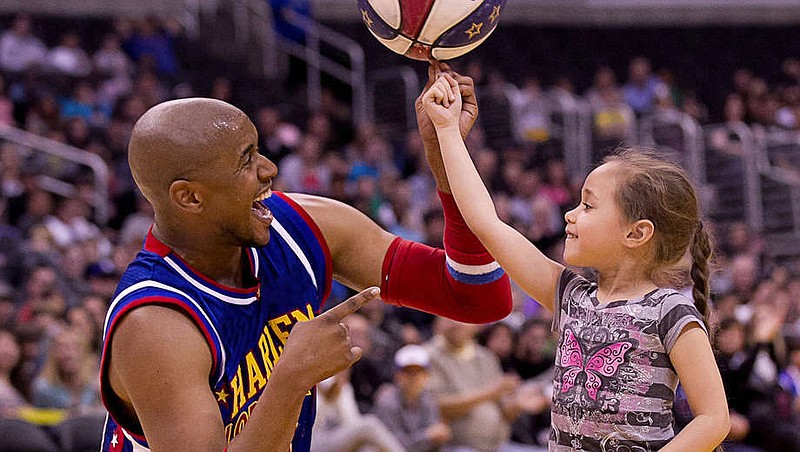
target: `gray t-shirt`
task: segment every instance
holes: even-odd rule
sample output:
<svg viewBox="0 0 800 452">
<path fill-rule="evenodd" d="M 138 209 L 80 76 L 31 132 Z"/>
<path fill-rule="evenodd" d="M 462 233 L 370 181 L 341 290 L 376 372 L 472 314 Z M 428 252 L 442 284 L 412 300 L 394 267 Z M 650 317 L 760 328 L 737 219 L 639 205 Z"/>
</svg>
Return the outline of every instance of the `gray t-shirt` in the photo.
<svg viewBox="0 0 800 452">
<path fill-rule="evenodd" d="M 374 414 L 381 420 L 400 442 L 406 450 L 411 451 L 426 452 L 433 451 L 438 448 L 427 439 L 427 429 L 440 421 L 439 414 L 435 396 L 426 389 L 415 403 L 410 404 L 405 401 L 399 389 L 394 384 L 383 388 L 379 392 L 375 405 Z"/>
<path fill-rule="evenodd" d="M 549 450 L 558 452 L 575 450 L 598 451 L 634 450 L 643 451 L 657 451 L 674 437 L 672 408 L 678 377 L 668 355 L 684 327 L 694 321 L 705 329 L 701 315 L 689 298 L 673 289 L 659 288 L 640 298 L 616 301 L 603 305 L 596 299 L 597 285 L 565 268 L 560 278 L 556 295 L 556 305 L 553 329 L 559 333 L 559 344 L 555 361 L 552 423 Z"/>
<path fill-rule="evenodd" d="M 431 356 L 431 372 L 430 389 L 435 396 L 448 395 L 459 395 L 482 390 L 496 382 L 503 374 L 498 358 L 489 350 L 479 345 L 470 346 L 457 355 L 451 353 L 438 337 L 426 344 Z M 466 414 L 449 422 L 452 432 L 452 438 L 448 445 L 466 447 L 481 451 L 493 451 L 510 440 L 511 428 L 509 423 L 504 417 L 499 402 L 488 401 L 475 406 Z"/>
</svg>

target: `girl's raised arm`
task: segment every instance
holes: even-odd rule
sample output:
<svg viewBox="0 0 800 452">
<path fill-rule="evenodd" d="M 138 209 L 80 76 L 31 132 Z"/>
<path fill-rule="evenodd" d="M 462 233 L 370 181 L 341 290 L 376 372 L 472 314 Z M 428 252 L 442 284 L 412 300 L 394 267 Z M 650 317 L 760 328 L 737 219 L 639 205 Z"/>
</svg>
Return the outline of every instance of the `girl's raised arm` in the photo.
<svg viewBox="0 0 800 452">
<path fill-rule="evenodd" d="M 436 129 L 450 188 L 457 204 L 467 224 L 480 241 L 515 282 L 528 294 L 549 310 L 553 311 L 556 287 L 563 266 L 547 257 L 520 233 L 499 219 L 492 200 L 471 159 L 459 131 L 458 122 L 461 100 L 457 82 L 449 74 L 443 73 L 423 97 L 423 104 Z"/>
</svg>

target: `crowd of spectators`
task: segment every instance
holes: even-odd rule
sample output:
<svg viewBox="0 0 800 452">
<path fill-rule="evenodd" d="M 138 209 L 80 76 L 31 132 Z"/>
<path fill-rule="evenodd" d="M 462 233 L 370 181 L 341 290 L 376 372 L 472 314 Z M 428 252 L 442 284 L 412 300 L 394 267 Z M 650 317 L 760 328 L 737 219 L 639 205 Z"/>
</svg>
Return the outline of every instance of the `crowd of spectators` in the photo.
<svg viewBox="0 0 800 452">
<path fill-rule="evenodd" d="M 112 170 L 107 188 L 112 209 L 107 221 L 96 221 L 93 180 L 86 167 L 9 142 L 0 142 L 0 434 L 0 450 L 27 450 L 14 437 L 47 450 L 95 450 L 103 411 L 98 390 L 98 361 L 105 311 L 120 275 L 137 251 L 153 217 L 149 204 L 137 193 L 127 167 L 126 146 L 133 124 L 146 109 L 164 100 L 196 94 L 229 100 L 236 97 L 236 84 L 229 78 L 216 78 L 207 92 L 192 88 L 173 46 L 181 30 L 171 22 L 152 19 L 117 21 L 95 50 L 81 44 L 81 34 L 67 30 L 51 49 L 41 41 L 31 18 L 20 14 L 0 35 L 0 123 L 98 154 Z M 551 315 L 515 289 L 515 310 L 506 320 L 487 326 L 470 326 L 374 301 L 347 319 L 352 337 L 366 355 L 349 371 L 319 386 L 319 414 L 313 437 L 320 450 L 372 450 L 531 451 L 546 447 L 555 340 L 550 328 Z M 636 120 L 657 109 L 685 112 L 700 122 L 708 122 L 707 109 L 698 94 L 676 84 L 668 68 L 653 71 L 647 57 L 633 58 L 623 84 L 611 67 L 597 67 L 593 85 L 579 97 L 568 77 L 548 83 L 533 75 L 516 84 L 474 60 L 461 69 L 476 80 L 484 113 L 467 141 L 479 171 L 494 196 L 499 215 L 555 259 L 561 256 L 563 213 L 577 202 L 576 175 L 569 174 L 558 141 L 560 125 L 552 113 L 584 99 L 592 111 L 594 139 L 609 146 L 634 139 Z M 800 451 L 800 278 L 772 262 L 764 252 L 763 240 L 743 223 L 715 224 L 718 240 L 717 270 L 713 279 L 715 346 L 730 402 L 732 421 L 729 450 Z M 264 104 L 249 112 L 258 129 L 261 152 L 280 166 L 276 189 L 329 196 L 355 206 L 396 235 L 441 247 L 443 219 L 418 132 L 410 130 L 402 138 L 386 136 L 376 123 L 351 125 L 347 107 L 326 91 L 321 109 L 290 118 L 280 104 Z M 789 57 L 784 63 L 785 83 L 771 87 L 747 68 L 731 74 L 735 88 L 725 102 L 725 121 L 800 129 L 800 62 Z M 515 117 L 502 137 L 493 125 L 492 104 L 505 102 Z M 336 284 L 328 307 L 347 297 L 349 290 Z M 678 422 L 691 414 L 679 397 L 675 407 Z M 68 189 L 51 180 L 68 181 Z"/>
</svg>

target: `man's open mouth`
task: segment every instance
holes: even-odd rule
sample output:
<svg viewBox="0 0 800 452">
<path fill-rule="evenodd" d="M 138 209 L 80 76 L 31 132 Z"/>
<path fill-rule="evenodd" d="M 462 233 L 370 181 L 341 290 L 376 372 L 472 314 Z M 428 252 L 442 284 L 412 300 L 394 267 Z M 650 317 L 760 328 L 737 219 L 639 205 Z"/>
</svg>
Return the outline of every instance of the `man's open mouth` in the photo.
<svg viewBox="0 0 800 452">
<path fill-rule="evenodd" d="M 272 193 L 270 188 L 255 198 L 252 204 L 251 211 L 259 220 L 272 223 L 273 215 L 270 209 L 265 206 L 262 201 L 270 197 Z"/>
</svg>

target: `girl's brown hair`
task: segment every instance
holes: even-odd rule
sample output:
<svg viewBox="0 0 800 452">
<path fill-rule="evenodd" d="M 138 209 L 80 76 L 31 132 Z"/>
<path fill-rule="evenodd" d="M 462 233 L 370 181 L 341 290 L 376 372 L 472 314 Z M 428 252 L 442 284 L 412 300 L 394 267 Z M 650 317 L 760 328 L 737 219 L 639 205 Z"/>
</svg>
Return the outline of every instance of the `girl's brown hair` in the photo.
<svg viewBox="0 0 800 452">
<path fill-rule="evenodd" d="M 709 313 L 708 302 L 710 290 L 709 281 L 709 265 L 713 252 L 713 242 L 701 216 L 697 192 L 684 169 L 649 149 L 621 147 L 604 159 L 603 163 L 617 163 L 620 169 L 617 199 L 621 210 L 630 222 L 648 218 L 654 225 L 653 248 L 651 276 L 656 281 L 685 279 L 685 271 L 676 271 L 678 263 L 688 250 L 693 260 L 689 272 L 693 285 L 694 304 L 703 317 L 707 330 Z"/>
</svg>

